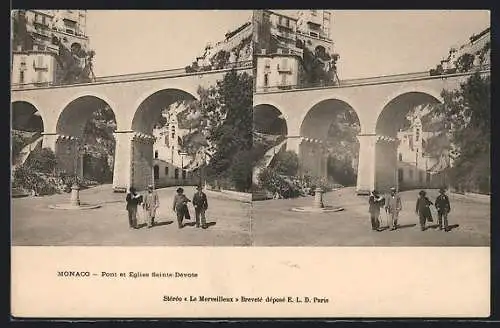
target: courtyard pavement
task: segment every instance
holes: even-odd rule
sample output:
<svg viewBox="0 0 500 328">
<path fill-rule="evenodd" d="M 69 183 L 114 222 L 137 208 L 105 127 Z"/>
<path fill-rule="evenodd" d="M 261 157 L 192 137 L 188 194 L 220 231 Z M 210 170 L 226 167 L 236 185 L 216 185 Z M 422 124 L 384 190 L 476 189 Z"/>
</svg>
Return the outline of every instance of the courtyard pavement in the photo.
<svg viewBox="0 0 500 328">
<path fill-rule="evenodd" d="M 454 227 L 449 233 L 432 228 L 424 232 L 420 231 L 417 217 L 414 211 L 418 191 L 402 192 L 403 209 L 399 221 L 401 228 L 395 231 L 386 230 L 381 232 L 372 231 L 368 211 L 368 197 L 355 195 L 353 188 L 345 188 L 324 194 L 325 205 L 343 206 L 344 211 L 320 214 L 293 212 L 291 208 L 312 205 L 313 197 L 293 199 L 258 201 L 252 203 L 239 201 L 221 193 L 207 191 L 209 202 L 207 221 L 213 225 L 204 231 L 189 225 L 179 231 L 171 206 L 176 187 L 159 189 L 160 207 L 156 226 L 151 229 L 143 228 L 136 230 L 129 229 L 123 193 L 113 193 L 110 184 L 80 191 L 80 198 L 83 203 L 101 204 L 101 208 L 90 210 L 50 210 L 49 205 L 69 202 L 69 194 L 38 197 L 12 198 L 12 244 L 16 246 L 197 246 L 484 246 L 490 246 L 490 202 L 489 197 L 449 193 L 452 209 L 449 218 L 450 225 Z M 428 190 L 429 197 L 434 202 L 437 190 Z M 191 198 L 195 188 L 186 187 L 186 195 Z M 386 222 L 386 215 L 382 213 L 382 223 Z M 437 220 L 435 209 L 433 209 L 435 224 Z M 194 212 L 190 206 L 191 215 L 194 220 Z"/>
<path fill-rule="evenodd" d="M 454 227 L 449 233 L 433 228 L 421 232 L 415 212 L 415 206 L 418 190 L 401 192 L 403 207 L 398 224 L 403 227 L 395 231 L 372 231 L 368 210 L 368 196 L 356 196 L 353 188 L 345 188 L 324 194 L 324 205 L 342 206 L 345 211 L 318 214 L 294 212 L 290 210 L 295 207 L 312 205 L 313 197 L 307 197 L 295 199 L 270 200 L 253 202 L 252 211 L 252 237 L 254 246 L 490 246 L 490 198 L 485 196 L 463 195 L 448 193 L 452 209 L 449 215 L 449 224 Z M 428 190 L 429 199 L 433 202 L 438 194 L 437 190 Z M 383 210 L 381 214 L 382 223 L 387 222 L 387 218 Z M 434 225 L 437 222 L 437 214 L 433 206 Z"/>
<path fill-rule="evenodd" d="M 12 245 L 17 246 L 178 246 L 251 246 L 250 229 L 250 216 L 251 204 L 233 200 L 219 193 L 208 191 L 209 208 L 207 212 L 207 221 L 211 226 L 205 230 L 189 226 L 178 229 L 175 214 L 172 210 L 172 203 L 176 187 L 157 190 L 160 201 L 160 208 L 158 212 L 157 225 L 150 229 L 144 227 L 137 230 L 131 230 L 128 225 L 128 217 L 125 208 L 125 193 L 113 193 L 111 185 L 104 185 L 80 191 L 81 203 L 101 204 L 101 208 L 88 210 L 50 210 L 49 205 L 69 202 L 70 194 L 60 194 L 51 196 L 18 198 L 12 199 L 11 213 Z M 193 187 L 185 187 L 185 193 L 191 199 L 195 191 Z M 191 220 L 186 223 L 194 223 L 194 209 L 190 206 Z"/>
</svg>

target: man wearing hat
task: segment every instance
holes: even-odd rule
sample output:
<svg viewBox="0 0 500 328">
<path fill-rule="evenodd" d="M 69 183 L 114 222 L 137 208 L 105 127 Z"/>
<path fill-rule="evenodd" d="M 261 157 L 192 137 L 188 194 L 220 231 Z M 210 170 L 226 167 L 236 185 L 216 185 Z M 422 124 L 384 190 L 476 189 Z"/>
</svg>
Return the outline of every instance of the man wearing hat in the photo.
<svg viewBox="0 0 500 328">
<path fill-rule="evenodd" d="M 137 209 L 138 205 L 142 203 L 143 200 L 141 195 L 137 193 L 135 188 L 132 185 L 129 189 L 129 191 L 126 196 L 126 209 L 128 213 L 129 226 L 134 229 L 138 229 L 137 222 Z"/>
<path fill-rule="evenodd" d="M 445 233 L 449 231 L 447 214 L 451 211 L 451 207 L 448 196 L 446 195 L 446 191 L 444 188 L 440 188 L 439 191 L 440 195 L 436 198 L 435 202 L 435 206 L 437 210 L 438 214 L 438 219 L 439 229 L 442 230 L 444 229 Z"/>
<path fill-rule="evenodd" d="M 377 231 L 379 231 L 380 225 L 379 217 L 380 215 L 380 208 L 385 205 L 384 204 L 385 200 L 384 198 L 379 196 L 378 190 L 374 190 L 373 189 L 372 194 L 369 198 L 369 210 L 372 228 L 372 230 Z"/>
<path fill-rule="evenodd" d="M 391 187 L 390 190 L 390 195 L 387 197 L 385 209 L 388 214 L 389 214 L 391 223 L 391 229 L 389 230 L 396 230 L 397 228 L 397 224 L 399 212 L 402 210 L 402 204 L 401 199 L 399 195 L 396 191 L 396 187 Z"/>
<path fill-rule="evenodd" d="M 195 209 L 196 225 L 197 229 L 198 228 L 200 227 L 200 216 L 201 218 L 201 226 L 204 229 L 208 228 L 207 227 L 205 213 L 208 207 L 208 203 L 206 195 L 202 190 L 202 186 L 198 185 L 200 186 L 197 186 L 197 192 L 194 194 L 192 202 Z"/>
<path fill-rule="evenodd" d="M 177 193 L 174 198 L 173 203 L 173 211 L 176 212 L 177 219 L 178 223 L 178 228 L 181 229 L 184 227 L 183 222 L 184 217 L 186 217 L 186 219 L 189 219 L 189 213 L 187 205 L 187 203 L 191 201 L 184 195 L 184 189 L 180 187 L 176 190 Z"/>
<path fill-rule="evenodd" d="M 430 206 L 434 204 L 426 197 L 426 193 L 423 189 L 419 192 L 419 196 L 417 200 L 416 205 L 415 211 L 419 218 L 419 222 L 421 227 L 421 231 L 425 231 L 426 229 L 426 221 L 433 222 L 432 215 L 430 210 Z"/>
<path fill-rule="evenodd" d="M 143 208 L 146 212 L 148 228 L 154 227 L 153 226 L 157 208 L 159 207 L 159 199 L 156 191 L 154 191 L 153 186 L 154 185 L 148 185 L 147 192 L 145 196 L 143 204 Z"/>
</svg>

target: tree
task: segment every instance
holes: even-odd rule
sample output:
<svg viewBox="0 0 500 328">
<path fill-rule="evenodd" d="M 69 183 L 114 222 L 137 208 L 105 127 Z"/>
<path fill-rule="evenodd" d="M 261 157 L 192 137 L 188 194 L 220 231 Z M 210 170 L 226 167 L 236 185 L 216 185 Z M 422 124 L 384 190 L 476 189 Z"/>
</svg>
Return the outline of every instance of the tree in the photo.
<svg viewBox="0 0 500 328">
<path fill-rule="evenodd" d="M 474 61 L 475 56 L 471 54 L 467 53 L 465 53 L 458 58 L 455 64 L 458 72 L 466 72 L 470 71 L 473 67 Z"/>
<path fill-rule="evenodd" d="M 210 180 L 217 179 L 230 179 L 238 190 L 249 190 L 251 186 L 251 166 L 241 163 L 240 158 L 250 159 L 252 154 L 246 154 L 252 151 L 252 137 L 253 119 L 252 102 L 253 92 L 252 88 L 253 78 L 246 73 L 238 74 L 235 70 L 231 70 L 214 86 L 198 89 L 199 99 L 186 103 L 186 110 L 181 116 L 193 123 L 193 132 L 183 138 L 183 150 L 193 157 L 205 158 L 205 154 L 211 154 L 206 172 Z"/>
<path fill-rule="evenodd" d="M 91 119 L 85 124 L 83 135 L 83 145 L 85 153 L 92 158 L 87 160 L 85 166 L 90 178 L 94 178 L 98 181 L 104 181 L 108 178 L 101 177 L 101 175 L 105 176 L 109 175 L 108 170 L 112 172 L 112 166 L 115 150 L 115 140 L 113 134 L 116 129 L 116 123 L 114 114 L 112 110 L 109 106 L 102 106 L 93 112 Z M 105 173 L 93 174 L 99 172 L 92 168 L 94 164 L 93 163 L 99 162 L 101 158 L 105 159 L 106 163 L 103 167 L 107 170 Z"/>
<path fill-rule="evenodd" d="M 456 187 L 462 187 L 472 191 L 490 192 L 490 142 L 491 134 L 490 130 L 491 116 L 490 76 L 484 77 L 477 73 L 468 78 L 466 82 L 461 84 L 457 90 L 450 91 L 442 90 L 443 103 L 435 106 L 434 115 L 447 123 L 445 127 L 451 137 L 453 166 L 450 170 L 451 183 Z"/>
<path fill-rule="evenodd" d="M 252 171 L 253 167 L 252 156 L 252 152 L 248 150 L 243 150 L 234 155 L 234 161 L 229 169 L 229 176 L 231 180 L 234 184 L 236 190 L 246 192 L 250 191 L 252 184 Z"/>
<path fill-rule="evenodd" d="M 357 169 L 356 164 L 358 159 L 359 145 L 357 137 L 360 131 L 360 125 L 356 114 L 351 110 L 346 110 L 337 114 L 334 118 L 327 135 L 327 150 L 329 154 L 328 169 L 328 174 L 340 183 L 346 185 L 350 185 L 355 178 Z"/>
</svg>

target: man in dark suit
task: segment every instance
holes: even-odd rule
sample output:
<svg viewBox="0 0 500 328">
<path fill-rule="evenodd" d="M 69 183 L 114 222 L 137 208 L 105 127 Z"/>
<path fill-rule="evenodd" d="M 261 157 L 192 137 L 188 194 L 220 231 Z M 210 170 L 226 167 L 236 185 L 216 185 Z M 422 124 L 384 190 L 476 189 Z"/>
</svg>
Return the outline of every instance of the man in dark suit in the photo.
<svg viewBox="0 0 500 328">
<path fill-rule="evenodd" d="M 435 202 L 435 206 L 438 212 L 438 219 L 439 229 L 442 230 L 444 229 L 445 233 L 449 231 L 448 222 L 448 214 L 451 210 L 451 207 L 448 196 L 444 193 L 447 191 L 443 188 L 440 188 L 439 193 L 440 191 L 440 195 L 436 198 Z"/>
<path fill-rule="evenodd" d="M 194 207 L 195 207 L 196 227 L 199 228 L 200 226 L 200 217 L 201 219 L 201 227 L 204 229 L 208 228 L 207 227 L 205 213 L 208 207 L 208 203 L 206 194 L 202 191 L 202 187 L 201 186 L 197 186 L 197 192 L 194 194 L 192 202 Z"/>
</svg>

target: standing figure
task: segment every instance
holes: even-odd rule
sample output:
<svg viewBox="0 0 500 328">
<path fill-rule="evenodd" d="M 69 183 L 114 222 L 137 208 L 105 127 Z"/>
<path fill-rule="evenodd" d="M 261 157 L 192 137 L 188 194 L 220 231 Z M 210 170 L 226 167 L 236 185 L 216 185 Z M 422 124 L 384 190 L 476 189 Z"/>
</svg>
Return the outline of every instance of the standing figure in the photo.
<svg viewBox="0 0 500 328">
<path fill-rule="evenodd" d="M 143 208 L 147 217 L 147 220 L 148 228 L 150 228 L 154 226 L 154 221 L 156 214 L 156 210 L 158 209 L 159 205 L 159 200 L 157 192 L 153 190 L 153 186 L 149 184 L 148 189 L 148 190 L 145 196 L 143 204 Z"/>
<path fill-rule="evenodd" d="M 200 217 L 201 219 L 201 226 L 204 229 L 208 228 L 207 227 L 205 213 L 208 208 L 208 203 L 206 194 L 202 191 L 202 187 L 201 186 L 197 186 L 197 192 L 194 194 L 192 202 L 195 209 L 196 225 L 197 229 L 198 228 L 200 227 Z"/>
<path fill-rule="evenodd" d="M 174 198 L 173 205 L 173 211 L 176 212 L 177 219 L 178 223 L 178 228 L 181 229 L 185 226 L 183 226 L 183 220 L 185 216 L 187 218 L 185 219 L 190 219 L 187 203 L 191 201 L 183 194 L 184 190 L 183 188 L 179 187 L 176 191 L 177 193 Z"/>
<path fill-rule="evenodd" d="M 135 191 L 137 190 L 133 187 L 129 187 L 129 193 L 127 193 L 126 198 L 127 205 L 126 206 L 126 210 L 128 211 L 129 227 L 132 228 L 136 229 L 138 228 L 137 223 L 137 209 L 138 205 L 142 203 L 142 196 Z"/>
<path fill-rule="evenodd" d="M 419 217 L 420 224 L 421 228 L 421 232 L 426 230 L 425 224 L 428 219 L 431 223 L 433 221 L 432 216 L 430 209 L 430 205 L 434 204 L 426 197 L 426 193 L 423 189 L 419 192 L 419 196 L 416 203 L 416 210 L 415 208 L 416 213 Z"/>
<path fill-rule="evenodd" d="M 436 198 L 435 202 L 435 206 L 437 210 L 438 214 L 438 219 L 439 229 L 442 230 L 444 229 L 445 233 L 449 231 L 448 222 L 448 214 L 451 210 L 451 207 L 448 196 L 444 193 L 446 193 L 446 190 L 444 188 L 440 188 L 439 193 L 441 194 Z"/>
<path fill-rule="evenodd" d="M 391 231 L 397 229 L 397 224 L 399 213 L 402 209 L 402 204 L 401 199 L 399 195 L 396 191 L 396 188 L 392 187 L 390 189 L 390 194 L 387 198 L 385 207 L 385 211 L 389 214 L 390 218 Z"/>
<path fill-rule="evenodd" d="M 379 218 L 380 214 L 380 209 L 383 205 L 384 207 L 385 199 L 382 197 L 380 197 L 378 191 L 374 190 L 369 198 L 369 210 L 372 228 L 372 230 L 379 231 L 380 226 L 380 222 Z"/>
</svg>

